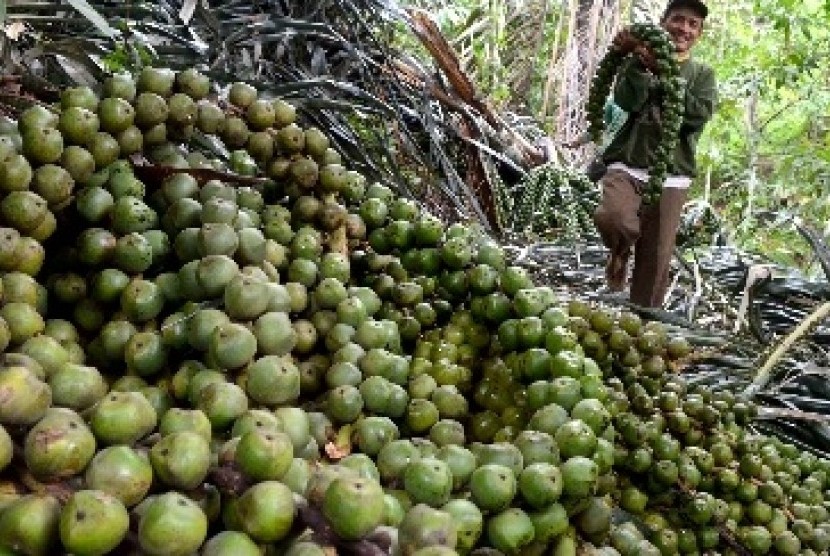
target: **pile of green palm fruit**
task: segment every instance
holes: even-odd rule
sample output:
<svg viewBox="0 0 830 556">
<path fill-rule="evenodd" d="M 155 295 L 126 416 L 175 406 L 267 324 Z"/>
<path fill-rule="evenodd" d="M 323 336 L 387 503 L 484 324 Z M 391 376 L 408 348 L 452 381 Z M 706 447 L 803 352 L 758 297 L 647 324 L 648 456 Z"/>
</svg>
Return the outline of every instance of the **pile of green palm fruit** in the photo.
<svg viewBox="0 0 830 556">
<path fill-rule="evenodd" d="M 460 224 L 448 226 L 390 189 L 346 168 L 323 130 L 303 126 L 293 105 L 236 82 L 219 94 L 199 72 L 146 68 L 136 76 L 112 75 L 98 89 L 66 88 L 59 106 L 34 106 L 0 128 L 0 555 L 262 555 L 399 554 L 409 556 L 469 554 L 827 554 L 830 538 L 827 516 L 828 462 L 749 431 L 753 405 L 686 385 L 673 370 L 691 352 L 687 341 L 635 316 L 556 298 L 549 287 L 534 285 L 526 271 L 507 262 L 500 245 Z M 229 156 L 217 159 L 208 146 L 225 146 Z"/>
</svg>

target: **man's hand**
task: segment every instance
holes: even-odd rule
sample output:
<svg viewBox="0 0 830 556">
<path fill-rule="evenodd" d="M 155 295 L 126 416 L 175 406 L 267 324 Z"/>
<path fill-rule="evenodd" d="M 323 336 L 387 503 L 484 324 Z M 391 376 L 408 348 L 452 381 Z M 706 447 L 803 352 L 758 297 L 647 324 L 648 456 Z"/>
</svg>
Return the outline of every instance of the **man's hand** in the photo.
<svg viewBox="0 0 830 556">
<path fill-rule="evenodd" d="M 589 132 L 585 132 L 581 134 L 576 138 L 570 141 L 565 142 L 561 143 L 561 146 L 568 149 L 574 149 L 579 148 L 591 142 L 591 138 Z"/>
<path fill-rule="evenodd" d="M 615 37 L 612 42 L 612 47 L 614 50 L 623 54 L 629 54 L 642 44 L 640 40 L 635 37 L 628 29 L 622 29 Z"/>
<path fill-rule="evenodd" d="M 622 29 L 615 37 L 612 43 L 612 48 L 619 53 L 626 54 L 633 53 L 638 59 L 645 69 L 654 73 L 657 69 L 657 62 L 654 54 L 649 47 L 635 36 L 627 29 Z"/>
<path fill-rule="evenodd" d="M 651 49 L 646 45 L 640 42 L 633 50 L 634 55 L 637 57 L 644 68 L 653 73 L 657 71 L 657 64 L 656 57 Z"/>
</svg>

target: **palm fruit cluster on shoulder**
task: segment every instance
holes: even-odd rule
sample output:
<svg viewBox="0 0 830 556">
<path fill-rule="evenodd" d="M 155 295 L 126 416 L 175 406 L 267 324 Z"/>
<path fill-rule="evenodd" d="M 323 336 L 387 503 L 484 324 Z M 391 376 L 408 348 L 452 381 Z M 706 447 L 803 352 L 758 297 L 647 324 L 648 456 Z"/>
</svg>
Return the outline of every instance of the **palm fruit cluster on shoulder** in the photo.
<svg viewBox="0 0 830 556">
<path fill-rule="evenodd" d="M 655 203 L 659 198 L 666 176 L 670 168 L 677 143 L 683 112 L 684 87 L 671 38 L 665 30 L 656 25 L 640 23 L 632 25 L 628 28 L 632 35 L 645 44 L 655 56 L 657 69 L 654 78 L 657 82 L 655 89 L 660 91 L 660 142 L 654 155 L 649 170 L 649 181 L 642 200 L 647 204 Z M 595 142 L 599 142 L 604 128 L 604 108 L 615 78 L 626 56 L 615 50 L 610 50 L 599 63 L 591 84 L 587 106 L 587 117 L 589 124 L 589 132 Z"/>
<path fill-rule="evenodd" d="M 572 554 L 593 549 L 598 555 L 732 553 L 737 546 L 754 554 L 821 554 L 827 552 L 827 461 L 746 429 L 755 407 L 739 399 L 687 385 L 674 370 L 691 351 L 687 340 L 637 316 L 558 297 L 551 286 L 536 286 L 526 269 L 510 264 L 502 248 L 470 224 L 446 224 L 412 201 L 346 167 L 324 131 L 307 125 L 292 105 L 241 82 L 219 89 L 198 71 L 145 68 L 137 76 L 111 75 L 97 89 L 69 88 L 56 106 L 31 108 L 0 128 L 3 195 L 0 211 L 0 554 L 148 554 L 156 556 L 366 553 L 465 555 L 480 549 L 503 555 Z M 52 214 L 56 224 L 37 231 Z"/>
</svg>

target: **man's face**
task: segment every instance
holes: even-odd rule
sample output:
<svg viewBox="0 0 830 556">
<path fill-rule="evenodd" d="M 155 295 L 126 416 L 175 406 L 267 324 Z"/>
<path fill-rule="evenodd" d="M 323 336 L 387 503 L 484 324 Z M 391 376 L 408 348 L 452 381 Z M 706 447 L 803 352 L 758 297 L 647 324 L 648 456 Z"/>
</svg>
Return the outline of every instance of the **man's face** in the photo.
<svg viewBox="0 0 830 556">
<path fill-rule="evenodd" d="M 661 23 L 670 35 L 679 54 L 684 54 L 690 51 L 701 35 L 703 28 L 703 19 L 693 10 L 689 8 L 675 8 L 668 12 Z"/>
</svg>

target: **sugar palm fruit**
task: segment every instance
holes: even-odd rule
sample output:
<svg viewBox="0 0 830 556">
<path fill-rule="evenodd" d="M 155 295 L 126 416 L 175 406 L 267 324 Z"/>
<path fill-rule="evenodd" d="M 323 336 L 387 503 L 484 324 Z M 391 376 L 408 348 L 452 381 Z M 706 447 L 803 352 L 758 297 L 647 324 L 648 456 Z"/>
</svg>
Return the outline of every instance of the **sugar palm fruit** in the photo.
<svg viewBox="0 0 830 556">
<path fill-rule="evenodd" d="M 312 440 L 311 427 L 311 421 L 308 414 L 303 408 L 288 405 L 284 405 L 274 410 L 274 414 L 280 422 L 281 430 L 285 432 L 289 437 L 294 447 L 295 453 L 300 451 Z"/>
<path fill-rule="evenodd" d="M 12 440 L 5 428 L 0 424 L 0 472 L 6 468 L 11 462 L 13 455 L 13 447 Z"/>
<path fill-rule="evenodd" d="M 246 387 L 248 394 L 254 401 L 268 405 L 276 405 L 296 400 L 300 394 L 300 376 L 298 368 L 292 361 L 275 355 L 269 355 L 256 360 L 248 367 Z"/>
<path fill-rule="evenodd" d="M 228 101 L 235 106 L 241 108 L 248 108 L 257 98 L 257 90 L 252 85 L 242 82 L 235 82 L 230 85 L 228 92 Z"/>
<path fill-rule="evenodd" d="M 224 305 L 227 313 L 232 319 L 247 320 L 253 320 L 265 313 L 268 307 L 269 293 L 266 282 L 249 276 L 237 275 L 226 285 L 224 293 Z"/>
<path fill-rule="evenodd" d="M 29 233 L 36 229 L 44 220 L 48 211 L 47 201 L 33 191 L 11 191 L 0 203 L 0 214 L 6 223 L 22 233 Z"/>
<path fill-rule="evenodd" d="M 138 94 L 133 105 L 135 110 L 134 122 L 140 128 L 146 131 L 151 130 L 153 127 L 164 123 L 167 118 L 169 111 L 168 105 L 163 97 L 153 92 L 144 91 Z"/>
<path fill-rule="evenodd" d="M 152 92 L 164 97 L 170 96 L 172 92 L 176 77 L 174 72 L 167 68 L 148 67 L 142 69 L 139 73 L 136 80 L 136 87 L 138 91 Z"/>
<path fill-rule="evenodd" d="M 18 154 L 13 154 L 4 160 L 1 168 L 0 166 L 0 188 L 3 192 L 20 191 L 27 190 L 34 176 L 33 170 L 28 160 L 25 156 Z"/>
<path fill-rule="evenodd" d="M 472 501 L 483 511 L 495 512 L 503 510 L 510 505 L 517 491 L 517 482 L 512 470 L 502 465 L 494 464 L 484 464 L 477 468 L 471 475 L 469 485 Z"/>
<path fill-rule="evenodd" d="M 175 432 L 190 431 L 199 435 L 209 442 L 212 437 L 211 423 L 205 414 L 200 410 L 174 407 L 166 411 L 159 421 L 158 431 L 162 436 L 166 436 Z"/>
<path fill-rule="evenodd" d="M 118 498 L 126 507 L 131 507 L 142 501 L 148 493 L 153 481 L 153 468 L 145 455 L 126 445 L 118 445 L 105 448 L 96 453 L 85 470 L 85 483 L 88 489 L 103 491 Z"/>
<path fill-rule="evenodd" d="M 80 107 L 91 110 L 95 109 L 99 102 L 98 97 L 93 90 L 86 86 L 79 86 L 77 87 L 68 87 L 61 92 L 60 104 L 62 109 L 74 107 Z"/>
<path fill-rule="evenodd" d="M 169 492 L 160 495 L 151 501 L 141 515 L 138 527 L 138 540 L 142 550 L 148 554 L 157 555 L 186 556 L 198 550 L 207 536 L 208 522 L 204 513 L 197 503 L 181 494 L 173 492 Z"/>
<path fill-rule="evenodd" d="M 605 540 L 610 532 L 611 524 L 612 508 L 608 500 L 602 497 L 593 497 L 588 501 L 587 508 L 578 515 L 576 521 L 580 533 L 587 538 L 596 542 L 601 542 Z M 663 536 L 666 540 L 665 545 L 677 543 L 671 533 L 667 533 Z"/>
<path fill-rule="evenodd" d="M 102 86 L 102 93 L 104 97 L 114 97 L 123 99 L 131 103 L 136 96 L 136 85 L 132 76 L 128 74 L 114 74 L 104 79 Z"/>
<path fill-rule="evenodd" d="M 13 501 L 0 512 L 0 547 L 16 554 L 25 554 L 35 556 L 46 556 L 53 553 L 58 543 L 58 533 L 60 509 L 60 504 L 52 495 L 28 494 Z"/>
<path fill-rule="evenodd" d="M 317 542 L 310 540 L 304 540 L 301 536 L 298 540 L 290 544 L 285 553 L 286 556 L 324 556 L 326 550 L 327 549 Z"/>
<path fill-rule="evenodd" d="M 59 119 L 58 128 L 65 141 L 70 144 L 83 145 L 87 144 L 98 131 L 100 127 L 100 122 L 96 113 L 91 110 L 77 106 L 66 108 L 60 114 Z"/>
<path fill-rule="evenodd" d="M 239 522 L 243 531 L 256 541 L 261 542 L 273 542 L 281 540 L 288 534 L 294 521 L 296 508 L 290 489 L 282 483 L 277 481 L 265 481 L 256 484 L 247 489 L 239 498 L 236 506 Z"/>
<path fill-rule="evenodd" d="M 190 490 L 201 484 L 207 474 L 210 463 L 210 448 L 207 440 L 202 436 L 193 432 L 185 431 L 179 431 L 165 436 L 154 445 L 150 452 L 150 461 L 156 476 L 164 483 L 172 488 L 184 490 Z"/>
<path fill-rule="evenodd" d="M 157 426 L 157 416 L 154 408 L 142 393 L 131 391 L 112 391 L 91 409 L 90 418 L 90 425 L 97 440 L 103 445 L 132 444 L 147 435 Z"/>
<path fill-rule="evenodd" d="M 201 410 L 206 414 L 214 429 L 221 430 L 229 426 L 248 409 L 248 399 L 243 389 L 236 384 L 221 380 L 217 380 L 202 387 L 195 395 L 195 407 Z"/>
<path fill-rule="evenodd" d="M 22 141 L 23 153 L 29 160 L 38 164 L 44 164 L 55 163 L 59 161 L 64 147 L 64 140 L 62 134 L 58 129 L 50 127 L 40 128 L 34 127 L 21 133 Z"/>
<path fill-rule="evenodd" d="M 9 132 L 6 134 L 0 134 L 0 160 L 7 160 L 15 154 L 17 153 L 19 141 L 18 142 L 19 137 L 16 133 L 15 127 L 8 118 L 3 120 L 4 130 Z"/>
<path fill-rule="evenodd" d="M 48 382 L 52 392 L 53 402 L 56 406 L 66 407 L 78 411 L 82 411 L 91 407 L 107 394 L 107 387 L 103 377 L 96 367 L 70 363 L 66 362 L 57 370 L 52 372 Z"/>
<path fill-rule="evenodd" d="M 528 465 L 521 473 L 518 480 L 519 491 L 523 499 L 533 508 L 542 509 L 555 502 L 559 499 L 563 491 L 563 485 L 561 472 L 557 466 L 546 462 L 539 462 Z"/>
<path fill-rule="evenodd" d="M 475 547 L 482 535 L 484 526 L 484 518 L 482 512 L 475 504 L 468 500 L 461 498 L 457 498 L 450 501 L 440 509 L 449 514 L 457 530 L 457 542 L 456 549 L 461 553 L 467 553 Z"/>
<path fill-rule="evenodd" d="M 183 93 L 174 93 L 167 99 L 168 109 L 168 122 L 177 126 L 185 126 L 192 125 L 195 119 L 197 108 L 196 104 L 191 97 Z"/>
<path fill-rule="evenodd" d="M 326 490 L 323 506 L 323 512 L 326 518 L 336 533 L 345 539 L 355 540 L 365 536 L 381 523 L 383 515 L 383 491 L 379 483 L 372 479 L 358 477 L 354 478 L 344 478 L 335 479 Z"/>
<path fill-rule="evenodd" d="M 120 500 L 102 491 L 83 490 L 74 492 L 61 510 L 59 525 L 60 539 L 65 549 L 79 556 L 94 556 L 107 554 L 118 546 L 126 535 L 129 525 L 129 516 L 126 509 Z"/>
<path fill-rule="evenodd" d="M 404 488 L 416 503 L 424 503 L 434 507 L 440 506 L 447 502 L 452 491 L 453 481 L 452 475 L 448 465 L 440 459 L 429 457 L 415 460 L 409 463 L 403 473 Z"/>
<path fill-rule="evenodd" d="M 582 456 L 576 456 L 565 460 L 561 468 L 563 483 L 563 494 L 568 497 L 575 498 L 587 496 L 595 491 L 598 477 L 598 467 L 594 461 Z"/>
<path fill-rule="evenodd" d="M 110 133 L 119 133 L 124 131 L 132 126 L 135 118 L 135 110 L 131 104 L 125 99 L 117 97 L 108 97 L 101 100 L 98 106 L 98 115 L 102 131 Z"/>
<path fill-rule="evenodd" d="M 294 457 L 294 449 L 290 437 L 283 432 L 259 429 L 254 429 L 243 434 L 240 438 L 235 451 L 235 461 L 243 473 L 255 481 L 279 480 L 288 472 Z"/>
<path fill-rule="evenodd" d="M 296 108 L 290 103 L 283 99 L 277 98 L 273 100 L 275 112 L 275 118 L 274 127 L 281 128 L 294 123 L 296 119 Z"/>
<path fill-rule="evenodd" d="M 202 548 L 201 554 L 205 556 L 261 556 L 262 552 L 260 548 L 249 536 L 242 532 L 236 531 L 226 530 L 218 533 L 206 541 Z"/>
<path fill-rule="evenodd" d="M 115 134 L 114 137 L 119 147 L 120 156 L 125 157 L 142 151 L 144 145 L 145 139 L 140 129 L 136 125 L 132 125 Z"/>
<path fill-rule="evenodd" d="M 11 341 L 11 332 L 7 324 L 4 320 L 0 320 L 0 351 L 5 351 L 8 347 Z"/>
<path fill-rule="evenodd" d="M 559 451 L 563 458 L 570 458 L 576 456 L 583 456 L 588 457 L 593 455 L 597 445 L 596 435 L 590 427 L 582 421 L 578 419 L 573 419 L 562 425 L 556 432 L 555 438 Z"/>
<path fill-rule="evenodd" d="M 0 406 L 0 424 L 7 425 L 31 425 L 39 421 L 45 414 L 52 402 L 52 392 L 48 385 L 39 379 L 37 375 L 26 366 L 20 365 L 0 366 L 0 390 L 4 392 L 3 402 Z"/>
<path fill-rule="evenodd" d="M 13 228 L 3 227 L 0 230 L 0 267 L 4 270 L 14 270 L 16 266 L 18 255 L 17 251 L 18 247 L 21 242 L 21 235 L 19 231 Z"/>
<path fill-rule="evenodd" d="M 68 408 L 49 408 L 43 418 L 29 430 L 24 441 L 24 458 L 28 469 L 34 476 L 43 480 L 52 480 L 69 477 L 83 471 L 95 453 L 96 441 L 90 430 L 78 414 Z"/>
<path fill-rule="evenodd" d="M 421 549 L 429 547 L 443 546 L 454 549 L 458 541 L 458 535 L 455 523 L 447 512 L 435 509 L 423 504 L 417 504 L 408 510 L 399 527 L 399 547 L 403 555 L 411 556 Z"/>
<path fill-rule="evenodd" d="M 33 105 L 23 111 L 18 119 L 17 126 L 19 132 L 23 133 L 30 129 L 41 128 L 53 128 L 57 126 L 58 122 L 58 114 L 46 107 L 39 105 Z"/>
<path fill-rule="evenodd" d="M 506 554 L 521 554 L 532 542 L 536 533 L 529 515 L 519 508 L 510 508 L 489 518 L 486 525 L 486 531 L 488 539 L 494 548 Z"/>
<path fill-rule="evenodd" d="M 290 320 L 288 314 L 282 311 L 269 311 L 258 317 L 253 326 L 253 331 L 257 341 L 257 349 L 260 354 L 267 356 L 281 356 L 290 353 L 296 345 L 297 335 L 295 331 L 290 325 Z M 273 302 L 273 296 L 269 295 L 268 303 Z"/>
</svg>

